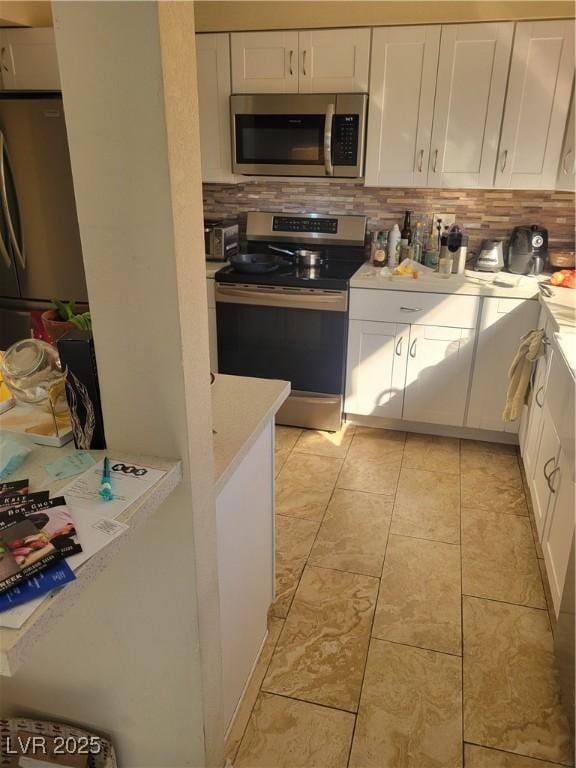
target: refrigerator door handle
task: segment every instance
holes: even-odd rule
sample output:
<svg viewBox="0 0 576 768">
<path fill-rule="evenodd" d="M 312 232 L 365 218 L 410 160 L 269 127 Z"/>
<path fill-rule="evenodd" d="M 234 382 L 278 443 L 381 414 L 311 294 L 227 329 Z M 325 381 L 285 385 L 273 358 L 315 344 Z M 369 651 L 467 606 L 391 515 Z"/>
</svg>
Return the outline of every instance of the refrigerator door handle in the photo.
<svg viewBox="0 0 576 768">
<path fill-rule="evenodd" d="M 14 251 L 21 265 L 22 269 L 26 270 L 26 261 L 23 252 L 23 248 L 21 248 L 16 237 L 9 207 L 8 202 L 6 182 L 6 165 L 10 166 L 8 150 L 3 132 L 0 130 L 0 187 L 2 207 L 4 212 L 8 231 L 11 243 Z"/>
</svg>

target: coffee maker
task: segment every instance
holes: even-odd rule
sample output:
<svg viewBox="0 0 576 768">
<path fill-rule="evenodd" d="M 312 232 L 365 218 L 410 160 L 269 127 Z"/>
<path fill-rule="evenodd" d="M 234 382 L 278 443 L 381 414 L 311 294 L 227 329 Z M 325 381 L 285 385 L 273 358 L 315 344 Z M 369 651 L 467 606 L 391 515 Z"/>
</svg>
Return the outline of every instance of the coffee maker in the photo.
<svg viewBox="0 0 576 768">
<path fill-rule="evenodd" d="M 510 237 L 506 267 L 509 272 L 521 275 L 536 275 L 542 272 L 546 262 L 548 250 L 548 232 L 545 228 L 538 225 L 522 225 L 514 228 Z"/>
</svg>

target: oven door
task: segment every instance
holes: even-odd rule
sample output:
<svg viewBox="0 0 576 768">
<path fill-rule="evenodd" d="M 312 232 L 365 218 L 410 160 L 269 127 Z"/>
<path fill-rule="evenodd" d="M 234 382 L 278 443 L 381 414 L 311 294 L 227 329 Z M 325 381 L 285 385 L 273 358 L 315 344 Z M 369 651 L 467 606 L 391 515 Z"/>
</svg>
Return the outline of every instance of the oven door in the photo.
<svg viewBox="0 0 576 768">
<path fill-rule="evenodd" d="M 334 430 L 340 425 L 344 388 L 347 333 L 347 292 L 251 285 L 223 284 L 216 283 L 216 302 L 218 345 L 218 364 L 220 373 L 261 378 L 288 380 L 292 387 L 292 395 L 279 419 L 280 423 Z"/>
<path fill-rule="evenodd" d="M 338 95 L 316 94 L 258 94 L 254 95 L 232 95 L 231 101 L 233 144 L 233 169 L 235 173 L 252 175 L 332 176 L 359 177 L 363 174 L 364 134 L 367 99 L 365 94 Z"/>
</svg>

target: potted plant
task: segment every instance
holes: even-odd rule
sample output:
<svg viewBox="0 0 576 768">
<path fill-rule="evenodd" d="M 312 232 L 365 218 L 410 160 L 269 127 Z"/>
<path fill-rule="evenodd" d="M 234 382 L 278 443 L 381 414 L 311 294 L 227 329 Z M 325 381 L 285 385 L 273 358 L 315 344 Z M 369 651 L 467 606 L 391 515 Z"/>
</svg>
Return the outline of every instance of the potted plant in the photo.
<svg viewBox="0 0 576 768">
<path fill-rule="evenodd" d="M 53 299 L 52 302 L 56 308 L 45 311 L 42 315 L 42 322 L 45 330 L 53 344 L 63 335 L 74 328 L 78 328 L 82 330 L 91 330 L 91 319 L 90 312 L 77 313 L 74 302 Z"/>
</svg>

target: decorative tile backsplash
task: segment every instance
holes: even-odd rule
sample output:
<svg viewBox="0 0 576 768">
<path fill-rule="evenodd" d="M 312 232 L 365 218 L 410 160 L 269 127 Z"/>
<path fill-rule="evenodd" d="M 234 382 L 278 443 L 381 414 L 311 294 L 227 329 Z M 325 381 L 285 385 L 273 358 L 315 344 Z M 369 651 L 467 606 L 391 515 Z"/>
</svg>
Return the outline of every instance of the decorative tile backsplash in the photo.
<svg viewBox="0 0 576 768">
<path fill-rule="evenodd" d="M 291 212 L 316 212 L 338 214 L 362 214 L 368 216 L 368 229 L 389 229 L 397 221 L 401 227 L 404 210 L 409 209 L 413 212 L 413 222 L 420 220 L 429 222 L 433 212 L 455 213 L 457 224 L 469 235 L 469 251 L 476 252 L 483 238 L 507 239 L 513 226 L 524 224 L 538 224 L 548 228 L 550 249 L 574 251 L 575 245 L 575 193 L 555 191 L 481 190 L 459 189 L 397 188 L 370 188 L 357 181 L 324 182 L 274 181 L 256 180 L 238 184 L 203 184 L 205 215 L 209 217 L 239 217 L 242 231 L 245 225 L 245 213 L 251 210 L 265 210 Z"/>
</svg>

